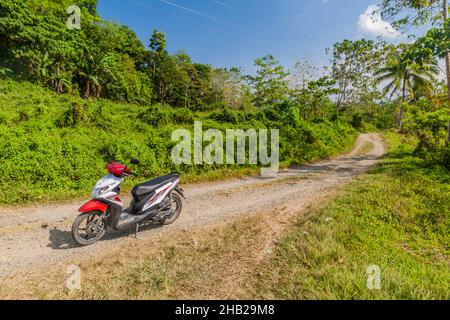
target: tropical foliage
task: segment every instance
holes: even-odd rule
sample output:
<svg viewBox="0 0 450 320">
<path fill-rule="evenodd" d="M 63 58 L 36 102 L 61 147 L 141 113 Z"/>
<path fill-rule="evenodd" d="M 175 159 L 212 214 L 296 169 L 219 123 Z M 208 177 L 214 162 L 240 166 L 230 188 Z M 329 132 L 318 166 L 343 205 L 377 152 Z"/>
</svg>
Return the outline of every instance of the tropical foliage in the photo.
<svg viewBox="0 0 450 320">
<path fill-rule="evenodd" d="M 429 162 L 449 164 L 447 131 L 449 118 L 448 86 L 436 80 L 436 59 L 445 57 L 448 51 L 448 21 L 444 21 L 434 8 L 439 2 L 385 1 L 385 16 L 395 17 L 399 8 L 415 9 L 423 21 L 433 22 L 433 27 L 426 35 L 410 45 L 395 45 L 373 40 L 343 40 L 327 50 L 331 64 L 323 69 L 301 59 L 291 68 L 282 65 L 275 56 L 269 54 L 255 60 L 256 71 L 250 75 L 240 68 L 220 68 L 196 62 L 184 51 L 168 52 L 166 35 L 160 30 L 149 30 L 148 48 L 128 26 L 100 19 L 97 13 L 97 0 L 81 0 L 76 3 L 81 10 L 81 28 L 67 28 L 69 0 L 0 0 L 0 96 L 2 103 L 0 110 L 0 164 L 5 174 L 0 191 L 4 203 L 85 193 L 103 170 L 105 148 L 111 149 L 119 160 L 139 155 L 148 165 L 143 178 L 174 170 L 193 175 L 204 175 L 233 168 L 212 166 L 174 167 L 168 155 L 173 145 L 170 141 L 170 134 L 175 128 L 192 126 L 194 120 L 203 120 L 206 126 L 224 130 L 228 128 L 281 128 L 281 161 L 286 165 L 328 156 L 346 148 L 355 136 L 355 130 L 389 129 L 402 124 L 403 132 L 416 135 L 420 141 L 416 152 Z M 410 18 L 396 21 L 398 26 L 422 21 Z"/>
<path fill-rule="evenodd" d="M 210 127 L 222 130 L 237 128 L 280 128 L 281 160 L 284 166 L 322 158 L 335 154 L 352 145 L 356 131 L 345 121 L 324 121 L 320 123 L 306 122 L 298 118 L 292 122 L 289 111 L 274 115 L 269 111 L 240 111 L 225 109 L 207 112 L 195 111 L 185 108 L 173 108 L 167 105 L 154 105 L 148 108 L 137 104 L 124 104 L 103 100 L 88 100 L 63 94 L 59 95 L 28 82 L 18 82 L 10 80 L 0 80 L 0 98 L 2 105 L 0 112 L 0 160 L 3 176 L 0 186 L 0 203 L 5 204 L 76 196 L 88 194 L 94 182 L 105 173 L 105 149 L 110 149 L 112 157 L 120 161 L 128 161 L 133 157 L 138 157 L 145 164 L 139 169 L 140 179 L 144 180 L 173 171 L 178 171 L 184 174 L 206 178 L 215 172 L 225 172 L 239 169 L 238 166 L 214 165 L 194 166 L 174 165 L 171 160 L 171 151 L 176 144 L 170 140 L 173 130 L 180 128 L 193 129 L 194 119 L 203 121 L 205 128 Z M 128 187 L 137 181 L 129 181 Z"/>
</svg>

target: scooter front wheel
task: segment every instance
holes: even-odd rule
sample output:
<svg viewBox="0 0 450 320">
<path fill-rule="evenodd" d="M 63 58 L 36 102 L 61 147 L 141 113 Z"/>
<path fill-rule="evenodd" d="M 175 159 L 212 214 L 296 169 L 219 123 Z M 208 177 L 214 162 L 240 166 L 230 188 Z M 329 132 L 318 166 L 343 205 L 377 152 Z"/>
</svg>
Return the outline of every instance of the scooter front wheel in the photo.
<svg viewBox="0 0 450 320">
<path fill-rule="evenodd" d="M 92 212 L 84 213 L 78 216 L 74 222 L 72 226 L 72 236 L 75 242 L 81 246 L 86 246 L 91 245 L 102 239 L 106 232 L 106 227 L 103 221 L 100 220 L 102 216 L 101 212 L 94 211 Z"/>
</svg>

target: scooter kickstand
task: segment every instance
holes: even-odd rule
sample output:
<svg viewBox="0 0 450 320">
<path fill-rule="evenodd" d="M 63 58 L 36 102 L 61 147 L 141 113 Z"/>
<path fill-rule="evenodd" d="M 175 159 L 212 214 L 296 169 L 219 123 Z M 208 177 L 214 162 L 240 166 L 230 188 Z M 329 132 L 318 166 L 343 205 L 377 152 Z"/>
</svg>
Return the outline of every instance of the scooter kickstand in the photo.
<svg viewBox="0 0 450 320">
<path fill-rule="evenodd" d="M 139 224 L 136 224 L 135 233 L 135 239 L 138 239 L 138 235 L 137 237 L 139 230 Z"/>
</svg>

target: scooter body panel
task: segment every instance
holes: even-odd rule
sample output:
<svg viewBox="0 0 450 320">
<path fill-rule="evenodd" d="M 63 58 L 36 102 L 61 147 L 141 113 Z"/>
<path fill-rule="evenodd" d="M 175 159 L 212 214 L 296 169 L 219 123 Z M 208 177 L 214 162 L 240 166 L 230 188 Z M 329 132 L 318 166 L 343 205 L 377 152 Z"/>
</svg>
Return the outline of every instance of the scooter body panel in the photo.
<svg viewBox="0 0 450 320">
<path fill-rule="evenodd" d="M 162 185 L 158 188 L 152 192 L 144 196 L 140 199 L 133 199 L 130 208 L 130 214 L 139 215 L 145 214 L 151 211 L 158 210 L 162 207 L 166 206 L 165 200 L 166 200 L 168 195 L 177 187 L 180 179 L 176 178 Z"/>
<path fill-rule="evenodd" d="M 79 208 L 79 212 L 82 213 L 86 213 L 90 212 L 97 211 L 104 213 L 106 213 L 108 209 L 109 206 L 102 201 L 94 199 L 92 199 L 81 207 Z"/>
</svg>

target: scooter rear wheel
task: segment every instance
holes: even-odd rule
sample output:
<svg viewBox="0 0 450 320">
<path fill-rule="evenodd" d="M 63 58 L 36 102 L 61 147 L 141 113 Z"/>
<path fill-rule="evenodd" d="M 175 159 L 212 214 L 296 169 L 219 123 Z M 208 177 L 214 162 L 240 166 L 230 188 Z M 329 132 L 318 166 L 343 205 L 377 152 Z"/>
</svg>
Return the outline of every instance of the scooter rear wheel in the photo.
<svg viewBox="0 0 450 320">
<path fill-rule="evenodd" d="M 72 236 L 75 242 L 81 246 L 86 246 L 91 245 L 102 239 L 106 232 L 105 226 L 103 222 L 98 220 L 102 217 L 101 212 L 94 211 L 92 212 L 84 213 L 77 217 L 72 226 Z"/>
<path fill-rule="evenodd" d="M 171 207 L 174 212 L 171 216 L 164 221 L 164 225 L 169 225 L 175 222 L 179 217 L 182 210 L 182 206 L 183 206 L 181 197 L 177 194 L 176 193 L 172 193 L 171 198 L 172 196 L 172 207 Z"/>
</svg>

